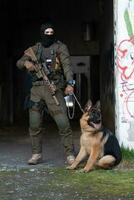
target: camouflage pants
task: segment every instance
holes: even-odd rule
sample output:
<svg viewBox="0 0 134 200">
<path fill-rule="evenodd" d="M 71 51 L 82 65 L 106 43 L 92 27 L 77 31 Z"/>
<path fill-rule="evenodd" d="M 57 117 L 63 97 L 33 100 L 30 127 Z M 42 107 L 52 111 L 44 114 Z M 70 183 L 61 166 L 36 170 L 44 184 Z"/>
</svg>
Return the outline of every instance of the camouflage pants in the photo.
<svg viewBox="0 0 134 200">
<path fill-rule="evenodd" d="M 64 99 L 63 93 L 61 90 L 57 90 L 56 92 L 56 96 L 60 104 L 61 105 L 56 105 L 56 104 L 50 92 L 47 87 L 48 86 L 42 85 L 44 86 L 33 86 L 31 90 L 31 95 L 30 99 L 33 104 L 31 108 L 29 110 L 29 131 L 32 143 L 32 153 L 41 153 L 42 151 L 42 136 L 43 138 L 42 131 L 42 127 L 41 129 L 42 121 L 42 117 L 39 107 L 40 100 L 44 100 L 45 103 L 51 115 L 56 123 L 58 127 L 61 138 L 65 151 L 66 155 L 68 155 L 72 154 L 74 149 L 73 148 L 72 131 L 70 125 L 69 120 L 67 116 L 66 107 Z"/>
</svg>

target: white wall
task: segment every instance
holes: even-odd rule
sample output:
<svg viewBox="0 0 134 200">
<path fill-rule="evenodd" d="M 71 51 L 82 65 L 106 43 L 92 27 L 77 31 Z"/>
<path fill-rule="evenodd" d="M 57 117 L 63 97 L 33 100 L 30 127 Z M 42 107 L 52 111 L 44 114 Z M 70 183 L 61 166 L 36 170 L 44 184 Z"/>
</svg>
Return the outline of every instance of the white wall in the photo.
<svg viewBox="0 0 134 200">
<path fill-rule="evenodd" d="M 114 9 L 115 15 L 114 19 L 115 33 L 115 84 L 116 106 L 115 110 L 116 114 L 116 118 L 115 123 L 116 121 L 116 134 L 118 137 L 120 142 L 124 147 L 128 147 L 130 149 L 134 149 L 134 0 L 114 0 Z"/>
</svg>

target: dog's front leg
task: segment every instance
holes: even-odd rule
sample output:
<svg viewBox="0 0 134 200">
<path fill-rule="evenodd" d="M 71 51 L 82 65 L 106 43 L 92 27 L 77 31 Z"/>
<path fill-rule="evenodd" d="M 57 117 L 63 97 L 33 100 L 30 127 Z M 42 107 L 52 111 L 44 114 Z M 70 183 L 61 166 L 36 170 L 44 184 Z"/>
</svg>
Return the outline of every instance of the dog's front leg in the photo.
<svg viewBox="0 0 134 200">
<path fill-rule="evenodd" d="M 83 170 L 84 172 L 88 172 L 92 170 L 96 162 L 100 152 L 100 148 L 98 145 L 96 146 L 92 149 L 91 148 L 91 153 L 89 157 L 86 165 Z"/>
<path fill-rule="evenodd" d="M 87 153 L 84 147 L 81 147 L 79 152 L 72 165 L 67 167 L 67 169 L 75 169 L 80 162 L 86 157 Z"/>
</svg>

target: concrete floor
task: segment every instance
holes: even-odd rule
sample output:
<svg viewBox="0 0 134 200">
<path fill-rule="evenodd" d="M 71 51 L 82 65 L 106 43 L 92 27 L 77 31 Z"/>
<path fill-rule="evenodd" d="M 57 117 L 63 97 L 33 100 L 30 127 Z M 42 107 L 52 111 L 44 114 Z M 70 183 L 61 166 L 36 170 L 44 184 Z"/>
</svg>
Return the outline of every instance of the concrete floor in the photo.
<svg viewBox="0 0 134 200">
<path fill-rule="evenodd" d="M 0 168 L 23 168 L 32 167 L 28 165 L 27 164 L 27 160 L 30 158 L 31 154 L 31 143 L 30 138 L 28 132 L 28 127 L 22 126 L 23 125 L 19 126 L 15 126 L 7 127 L 0 128 Z M 65 164 L 66 158 L 64 152 L 63 147 L 61 143 L 59 133 L 58 135 L 58 130 L 55 124 L 51 122 L 49 122 L 43 130 L 44 130 L 43 149 L 43 163 L 38 165 L 34 166 L 35 168 L 49 166 L 57 166 L 57 167 L 66 165 Z M 80 131 L 79 126 L 76 122 L 71 125 L 73 130 L 73 135 L 76 152 L 78 151 L 79 147 L 79 141 Z"/>
</svg>

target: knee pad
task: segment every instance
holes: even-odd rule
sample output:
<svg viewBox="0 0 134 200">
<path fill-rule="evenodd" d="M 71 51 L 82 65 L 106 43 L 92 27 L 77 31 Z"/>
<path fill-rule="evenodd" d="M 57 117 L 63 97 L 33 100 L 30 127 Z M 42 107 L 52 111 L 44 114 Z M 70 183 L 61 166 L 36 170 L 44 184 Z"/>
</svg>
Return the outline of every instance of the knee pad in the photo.
<svg viewBox="0 0 134 200">
<path fill-rule="evenodd" d="M 29 106 L 28 106 L 30 110 L 39 111 L 40 111 L 40 100 L 39 102 L 35 102 L 31 100 L 29 100 Z"/>
</svg>

